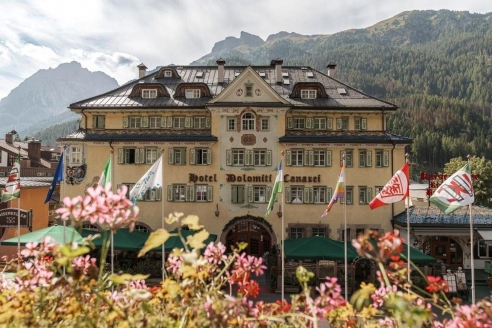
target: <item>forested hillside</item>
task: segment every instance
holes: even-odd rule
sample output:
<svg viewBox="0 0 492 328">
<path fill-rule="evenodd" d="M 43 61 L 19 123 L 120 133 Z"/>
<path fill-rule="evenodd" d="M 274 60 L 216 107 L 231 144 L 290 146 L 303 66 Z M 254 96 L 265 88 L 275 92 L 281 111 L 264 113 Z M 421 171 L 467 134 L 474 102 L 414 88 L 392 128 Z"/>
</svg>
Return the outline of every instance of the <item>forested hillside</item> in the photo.
<svg viewBox="0 0 492 328">
<path fill-rule="evenodd" d="M 73 120 L 68 122 L 57 124 L 39 131 L 35 133 L 32 137 L 37 140 L 41 140 L 43 146 L 53 145 L 57 144 L 57 139 L 68 135 L 72 133 L 78 129 L 79 124 L 77 120 Z"/>
<path fill-rule="evenodd" d="M 225 59 L 228 65 L 241 64 L 264 64 L 275 58 L 282 58 L 285 65 L 309 65 L 324 72 L 329 61 L 337 64 L 336 78 L 365 92 L 397 104 L 401 109 L 389 119 L 388 125 L 391 132 L 411 137 L 415 140 L 411 150 L 413 162 L 430 170 L 440 170 L 451 158 L 471 154 L 492 159 L 492 134 L 490 130 L 492 122 L 492 14 L 475 14 L 442 10 L 438 11 L 419 11 L 405 12 L 368 28 L 341 32 L 333 35 L 302 36 L 297 34 L 283 32 L 271 36 L 261 45 L 243 45 L 229 49 L 222 47 L 220 52 L 212 53 L 193 63 L 215 65 L 215 60 L 220 57 Z"/>
</svg>

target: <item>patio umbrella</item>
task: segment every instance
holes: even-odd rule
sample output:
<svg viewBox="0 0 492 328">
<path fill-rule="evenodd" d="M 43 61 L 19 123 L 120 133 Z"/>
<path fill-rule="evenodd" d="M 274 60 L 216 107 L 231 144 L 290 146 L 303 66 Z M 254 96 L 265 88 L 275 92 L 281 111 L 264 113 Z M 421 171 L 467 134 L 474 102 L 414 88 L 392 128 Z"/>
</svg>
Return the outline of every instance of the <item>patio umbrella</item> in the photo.
<svg viewBox="0 0 492 328">
<path fill-rule="evenodd" d="M 176 236 L 171 236 L 165 243 L 165 250 L 166 252 L 170 252 L 175 248 L 180 248 L 178 249 L 184 248 L 184 246 L 182 242 L 180 237 L 175 235 Z M 199 231 L 193 230 L 181 230 L 181 234 L 182 234 L 185 240 L 186 240 L 188 236 L 192 236 L 193 235 Z M 210 234 L 208 238 L 203 242 L 206 246 L 208 243 L 213 242 L 217 239 L 217 235 L 213 234 Z M 162 247 L 161 246 L 153 249 L 153 251 L 162 251 Z M 177 233 L 177 231 L 171 231 L 171 233 Z"/>
<path fill-rule="evenodd" d="M 64 236 L 65 234 L 65 240 L 67 243 L 72 241 L 81 244 L 83 238 L 77 231 L 74 227 L 68 226 L 65 227 L 57 225 L 56 225 L 38 230 L 24 234 L 20 236 L 20 243 L 23 247 L 27 242 L 41 242 L 44 238 L 48 236 L 54 239 L 55 242 L 59 244 L 63 244 Z M 0 245 L 17 246 L 18 242 L 18 237 L 15 237 L 2 241 Z"/>
<path fill-rule="evenodd" d="M 139 251 L 143 246 L 149 235 L 150 234 L 140 231 L 136 231 L 130 232 L 129 229 L 118 229 L 113 235 L 113 248 L 116 250 L 135 251 Z M 90 235 L 100 234 L 101 236 L 93 240 L 94 245 L 98 248 L 102 247 L 104 240 L 109 240 L 110 236 L 110 232 L 108 230 L 99 232 L 94 230 L 82 229 L 81 234 L 84 238 Z"/>
<path fill-rule="evenodd" d="M 284 249 L 286 259 L 313 260 L 330 260 L 334 261 L 339 260 L 344 260 L 344 243 L 339 241 L 323 237 L 314 236 L 312 237 L 289 239 L 285 240 Z M 349 244 L 347 248 L 347 260 L 353 260 L 358 256 L 353 247 Z"/>
</svg>

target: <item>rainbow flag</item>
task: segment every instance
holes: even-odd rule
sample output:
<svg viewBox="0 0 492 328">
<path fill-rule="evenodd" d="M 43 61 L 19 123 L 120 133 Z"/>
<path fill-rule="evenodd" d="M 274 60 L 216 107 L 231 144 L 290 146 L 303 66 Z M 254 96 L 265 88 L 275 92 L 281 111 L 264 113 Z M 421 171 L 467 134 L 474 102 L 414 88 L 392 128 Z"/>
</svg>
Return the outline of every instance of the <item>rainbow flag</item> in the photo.
<svg viewBox="0 0 492 328">
<path fill-rule="evenodd" d="M 325 217 L 331 209 L 333 205 L 337 202 L 339 198 L 341 198 L 345 196 L 345 181 L 344 160 L 342 163 L 338 181 L 335 190 L 331 199 L 325 211 L 321 216 L 321 217 Z"/>
</svg>

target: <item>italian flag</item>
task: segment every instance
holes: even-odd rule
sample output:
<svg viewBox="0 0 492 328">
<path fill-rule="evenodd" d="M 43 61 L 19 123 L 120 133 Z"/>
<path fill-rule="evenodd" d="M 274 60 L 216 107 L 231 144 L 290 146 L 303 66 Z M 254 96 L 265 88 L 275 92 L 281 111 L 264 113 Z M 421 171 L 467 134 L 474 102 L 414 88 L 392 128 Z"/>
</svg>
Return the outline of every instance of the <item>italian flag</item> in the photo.
<svg viewBox="0 0 492 328">
<path fill-rule="evenodd" d="M 474 192 L 469 163 L 468 163 L 445 181 L 434 193 L 430 198 L 429 201 L 435 205 L 446 214 L 449 214 L 461 207 L 474 203 Z"/>
<path fill-rule="evenodd" d="M 111 156 L 110 156 L 105 165 L 101 174 L 99 181 L 98 180 L 98 185 L 102 186 L 104 188 L 106 184 L 111 182 L 112 177 L 111 166 Z"/>
</svg>

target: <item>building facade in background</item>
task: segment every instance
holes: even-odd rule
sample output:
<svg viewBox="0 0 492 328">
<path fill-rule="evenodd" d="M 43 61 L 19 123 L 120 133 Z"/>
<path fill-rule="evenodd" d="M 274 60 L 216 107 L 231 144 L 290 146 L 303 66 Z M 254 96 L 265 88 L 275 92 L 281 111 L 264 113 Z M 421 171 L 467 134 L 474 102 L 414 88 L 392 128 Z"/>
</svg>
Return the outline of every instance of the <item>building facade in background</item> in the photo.
<svg viewBox="0 0 492 328">
<path fill-rule="evenodd" d="M 325 218 L 321 218 L 337 182 L 342 156 L 346 157 L 346 186 L 347 220 L 350 239 L 369 228 L 390 231 L 392 217 L 405 209 L 403 201 L 371 212 L 368 204 L 405 161 L 405 146 L 411 143 L 411 139 L 386 132 L 386 119 L 397 110 L 397 105 L 372 97 L 334 78 L 336 65 L 330 63 L 324 73 L 309 67 L 283 66 L 283 60 L 277 59 L 265 66 L 226 66 L 225 60 L 219 59 L 216 66 L 173 66 L 161 67 L 147 74 L 144 64 L 139 65 L 139 78 L 109 92 L 71 104 L 70 109 L 81 116 L 81 129 L 59 140 L 69 145 L 67 169 L 74 178 L 66 186 L 66 196 L 75 197 L 96 183 L 109 156 L 113 156 L 113 185 L 127 185 L 130 189 L 164 152 L 164 186 L 161 190 L 150 192 L 138 204 L 140 211 L 138 229 L 153 230 L 162 227 L 162 218 L 172 212 L 198 215 L 202 224 L 225 244 L 232 245 L 240 241 L 248 242 L 248 254 L 261 255 L 279 242 L 283 233 L 286 239 L 318 235 L 339 239 L 343 236 L 343 206 L 337 203 Z M 280 208 L 280 197 L 269 217 L 264 217 L 281 158 L 284 162 L 284 186 L 285 208 Z M 281 231 L 281 212 L 285 218 L 285 230 Z"/>
</svg>

